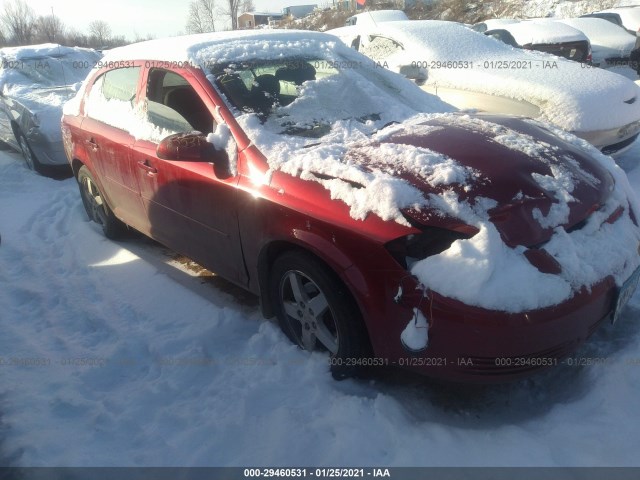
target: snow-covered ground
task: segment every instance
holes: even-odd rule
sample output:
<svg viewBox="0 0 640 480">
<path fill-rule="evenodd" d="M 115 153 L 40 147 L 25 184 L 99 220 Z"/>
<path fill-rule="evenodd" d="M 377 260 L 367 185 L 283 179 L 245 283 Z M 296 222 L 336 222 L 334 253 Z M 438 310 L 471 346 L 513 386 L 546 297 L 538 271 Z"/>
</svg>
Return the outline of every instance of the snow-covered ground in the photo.
<svg viewBox="0 0 640 480">
<path fill-rule="evenodd" d="M 262 318 L 255 298 L 214 277 L 201 278 L 173 259 L 171 252 L 135 234 L 120 242 L 106 241 L 96 225 L 87 221 L 74 179 L 55 180 L 38 176 L 26 169 L 16 153 L 4 151 L 0 153 L 0 367 L 0 464 L 23 466 L 339 466 L 638 466 L 640 437 L 640 291 L 635 294 L 616 326 L 604 325 L 568 363 L 516 383 L 481 387 L 444 385 L 397 371 L 382 371 L 373 379 L 335 382 L 328 373 L 326 358 L 319 354 L 310 355 L 294 347 L 273 323 Z M 633 186 L 640 192 L 640 166 L 628 172 Z M 640 155 L 638 143 L 622 160 L 632 164 Z"/>
</svg>

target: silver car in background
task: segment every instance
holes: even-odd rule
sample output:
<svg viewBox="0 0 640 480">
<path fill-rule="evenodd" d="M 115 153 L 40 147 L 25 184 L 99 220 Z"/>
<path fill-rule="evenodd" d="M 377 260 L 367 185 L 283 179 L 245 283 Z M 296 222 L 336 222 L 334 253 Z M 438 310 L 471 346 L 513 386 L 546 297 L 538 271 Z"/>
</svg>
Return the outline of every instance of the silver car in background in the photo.
<svg viewBox="0 0 640 480">
<path fill-rule="evenodd" d="M 41 173 L 57 166 L 67 167 L 68 163 L 63 148 L 60 124 L 63 104 L 74 96 L 80 84 L 86 77 L 89 72 L 100 60 L 102 54 L 92 49 L 66 47 L 55 44 L 32 45 L 34 46 L 0 48 L 0 140 L 21 152 L 27 166 L 31 169 Z"/>
</svg>

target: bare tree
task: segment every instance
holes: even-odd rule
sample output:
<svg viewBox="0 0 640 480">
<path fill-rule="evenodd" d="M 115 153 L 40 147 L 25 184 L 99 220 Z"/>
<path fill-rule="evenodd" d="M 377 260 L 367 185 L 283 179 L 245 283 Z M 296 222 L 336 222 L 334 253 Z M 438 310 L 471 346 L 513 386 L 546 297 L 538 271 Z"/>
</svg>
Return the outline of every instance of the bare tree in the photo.
<svg viewBox="0 0 640 480">
<path fill-rule="evenodd" d="M 102 20 L 94 20 L 88 24 L 88 28 L 90 36 L 95 40 L 95 46 L 99 48 L 107 45 L 111 37 L 111 29 L 108 23 Z"/>
<path fill-rule="evenodd" d="M 192 0 L 189 5 L 189 11 L 186 28 L 187 32 L 192 33 L 198 33 L 213 32 L 216 30 L 215 23 L 217 16 L 217 11 L 215 5 L 215 0 Z"/>
<path fill-rule="evenodd" d="M 48 42 L 60 42 L 64 34 L 64 25 L 61 19 L 52 14 L 51 15 L 39 16 L 36 22 L 36 29 L 38 38 Z"/>
<path fill-rule="evenodd" d="M 89 46 L 89 39 L 86 34 L 82 33 L 76 29 L 70 28 L 66 31 L 65 38 L 65 42 L 63 43 L 73 46 Z"/>
<path fill-rule="evenodd" d="M 242 0 L 242 1 L 239 8 L 239 13 L 251 12 L 255 11 L 255 6 L 253 0 Z"/>
<path fill-rule="evenodd" d="M 228 0 L 227 5 L 227 9 L 223 12 L 230 17 L 231 21 L 231 30 L 238 30 L 238 14 L 240 6 L 242 0 Z"/>
<path fill-rule="evenodd" d="M 9 38 L 19 45 L 26 45 L 30 44 L 36 32 L 36 16 L 34 10 L 26 4 L 24 0 L 13 0 L 13 2 L 7 2 L 4 6 L 4 11 L 1 18 L 2 22 L 6 28 Z"/>
</svg>

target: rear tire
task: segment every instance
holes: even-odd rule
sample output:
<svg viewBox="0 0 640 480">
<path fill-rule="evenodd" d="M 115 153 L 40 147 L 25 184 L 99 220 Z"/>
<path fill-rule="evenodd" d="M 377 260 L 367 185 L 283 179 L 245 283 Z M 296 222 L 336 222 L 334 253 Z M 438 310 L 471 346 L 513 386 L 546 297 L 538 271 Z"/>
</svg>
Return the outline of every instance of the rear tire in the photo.
<svg viewBox="0 0 640 480">
<path fill-rule="evenodd" d="M 82 166 L 78 172 L 77 179 L 84 207 L 89 219 L 99 224 L 101 227 L 105 236 L 110 239 L 115 239 L 121 236 L 126 229 L 126 227 L 114 214 L 106 202 L 102 193 L 93 178 L 90 171 L 86 166 Z"/>
<path fill-rule="evenodd" d="M 315 257 L 302 251 L 291 251 L 283 254 L 275 260 L 271 270 L 269 288 L 270 298 L 281 328 L 291 341 L 304 350 L 329 352 L 330 357 L 331 371 L 335 379 L 339 380 L 356 375 L 361 369 L 353 359 L 366 358 L 370 351 L 368 337 L 359 310 L 347 289 L 336 275 Z"/>
</svg>

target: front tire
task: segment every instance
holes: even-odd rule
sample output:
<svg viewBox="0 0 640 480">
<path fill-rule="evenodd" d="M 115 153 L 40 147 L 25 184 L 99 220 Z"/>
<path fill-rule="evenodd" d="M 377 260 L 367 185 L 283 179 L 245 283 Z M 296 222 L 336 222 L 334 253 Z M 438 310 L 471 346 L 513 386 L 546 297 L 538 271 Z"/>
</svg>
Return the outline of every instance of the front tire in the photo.
<svg viewBox="0 0 640 480">
<path fill-rule="evenodd" d="M 22 132 L 17 133 L 17 140 L 20 147 L 21 153 L 27 167 L 31 170 L 41 173 L 42 169 L 42 165 L 41 164 L 32 150 L 26 138 Z"/>
<path fill-rule="evenodd" d="M 349 292 L 337 276 L 321 262 L 311 255 L 300 251 L 290 251 L 278 257 L 272 265 L 270 280 L 270 297 L 281 328 L 291 341 L 304 350 L 329 352 L 331 360 L 333 378 L 341 379 L 355 375 L 358 371 L 356 359 L 366 357 L 369 351 L 368 337 L 359 311 Z"/>
<path fill-rule="evenodd" d="M 87 167 L 83 165 L 78 172 L 77 179 L 83 204 L 89 219 L 99 224 L 101 227 L 105 236 L 110 239 L 115 239 L 121 236 L 127 227 L 114 215 L 104 199 L 103 195 Z"/>
</svg>

